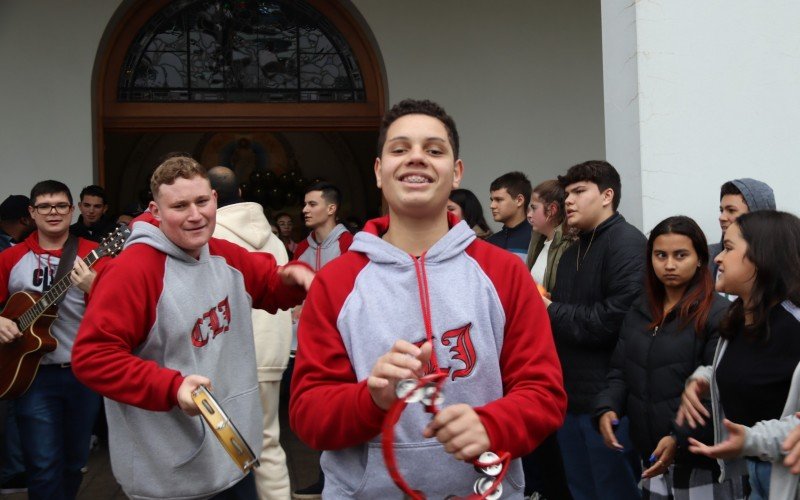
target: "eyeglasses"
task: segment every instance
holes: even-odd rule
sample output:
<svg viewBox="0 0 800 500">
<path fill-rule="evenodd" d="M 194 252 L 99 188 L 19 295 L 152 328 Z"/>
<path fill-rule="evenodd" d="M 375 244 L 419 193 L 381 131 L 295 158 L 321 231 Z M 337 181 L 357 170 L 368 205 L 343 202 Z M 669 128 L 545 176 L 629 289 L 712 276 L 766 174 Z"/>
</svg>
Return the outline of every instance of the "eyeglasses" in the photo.
<svg viewBox="0 0 800 500">
<path fill-rule="evenodd" d="M 40 204 L 34 206 L 38 214 L 43 215 L 49 215 L 54 209 L 58 215 L 65 215 L 69 213 L 72 207 L 72 205 L 68 203 L 59 203 L 54 205 L 50 204 Z"/>
</svg>

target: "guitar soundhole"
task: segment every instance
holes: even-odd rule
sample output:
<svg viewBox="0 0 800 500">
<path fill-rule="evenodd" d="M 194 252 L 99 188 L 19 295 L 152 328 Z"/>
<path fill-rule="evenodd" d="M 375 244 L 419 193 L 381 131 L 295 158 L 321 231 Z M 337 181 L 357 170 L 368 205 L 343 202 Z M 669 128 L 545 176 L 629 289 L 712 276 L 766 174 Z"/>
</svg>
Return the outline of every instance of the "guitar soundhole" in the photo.
<svg viewBox="0 0 800 500">
<path fill-rule="evenodd" d="M 207 400 L 203 400 L 202 403 L 204 407 L 207 411 L 210 414 L 214 414 L 215 412 L 213 408 L 209 403 Z"/>
</svg>

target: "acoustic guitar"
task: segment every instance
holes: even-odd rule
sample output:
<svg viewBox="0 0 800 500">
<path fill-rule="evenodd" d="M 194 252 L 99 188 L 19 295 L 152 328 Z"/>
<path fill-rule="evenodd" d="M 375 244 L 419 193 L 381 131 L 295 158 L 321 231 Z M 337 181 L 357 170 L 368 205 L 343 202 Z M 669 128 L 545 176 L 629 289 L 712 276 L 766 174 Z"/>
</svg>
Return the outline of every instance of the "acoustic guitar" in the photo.
<svg viewBox="0 0 800 500">
<path fill-rule="evenodd" d="M 257 458 L 238 430 L 208 389 L 200 385 L 192 394 L 192 398 L 200 410 L 202 417 L 239 469 L 245 474 L 250 470 L 260 465 Z"/>
<path fill-rule="evenodd" d="M 58 344 L 57 340 L 50 332 L 50 327 L 56 318 L 57 303 L 72 285 L 68 273 L 60 279 L 44 294 L 33 292 L 17 292 L 9 297 L 0 315 L 15 322 L 22 336 L 12 342 L 0 345 L 0 400 L 17 398 L 26 392 L 36 376 L 41 358 L 46 354 L 55 350 Z M 131 231 L 123 224 L 102 241 L 98 248 L 89 253 L 82 261 L 90 267 L 103 256 L 113 256 L 120 252 Z"/>
</svg>

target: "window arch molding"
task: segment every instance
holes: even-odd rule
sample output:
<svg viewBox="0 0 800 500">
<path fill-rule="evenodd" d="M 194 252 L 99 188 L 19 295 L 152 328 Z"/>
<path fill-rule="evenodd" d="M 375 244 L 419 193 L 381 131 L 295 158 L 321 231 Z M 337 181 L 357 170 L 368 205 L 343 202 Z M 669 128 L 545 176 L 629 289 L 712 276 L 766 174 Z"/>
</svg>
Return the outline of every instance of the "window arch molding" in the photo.
<svg viewBox="0 0 800 500">
<path fill-rule="evenodd" d="M 375 130 L 386 107 L 385 81 L 382 61 L 369 30 L 355 8 L 344 1 L 316 0 L 303 0 L 306 4 L 320 13 L 345 38 L 360 69 L 365 99 L 359 102 L 120 102 L 117 97 L 120 78 L 129 49 L 141 31 L 172 0 L 134 0 L 123 3 L 109 24 L 100 47 L 95 68 L 95 125 L 98 136 L 98 163 L 102 165 L 102 136 L 105 131 L 183 131 L 203 129 L 234 130 Z"/>
</svg>

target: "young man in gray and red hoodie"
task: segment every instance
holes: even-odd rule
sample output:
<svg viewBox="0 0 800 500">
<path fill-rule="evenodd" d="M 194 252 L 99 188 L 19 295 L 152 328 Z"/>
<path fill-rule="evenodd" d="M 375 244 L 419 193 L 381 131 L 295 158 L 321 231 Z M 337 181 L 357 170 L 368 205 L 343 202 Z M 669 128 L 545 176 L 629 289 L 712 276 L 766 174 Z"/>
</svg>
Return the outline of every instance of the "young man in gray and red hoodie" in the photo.
<svg viewBox="0 0 800 500">
<path fill-rule="evenodd" d="M 386 472 L 379 434 L 388 410 L 396 400 L 397 381 L 420 376 L 429 365 L 448 371 L 444 392 L 447 404 L 433 419 L 418 405 L 409 406 L 395 428 L 397 465 L 411 486 L 432 498 L 470 494 L 479 474 L 468 461 L 487 451 L 508 452 L 514 459 L 504 482 L 504 498 L 522 498 L 524 479 L 518 457 L 531 451 L 563 422 L 566 400 L 547 314 L 526 267 L 518 257 L 478 239 L 466 223 L 449 216 L 446 207 L 450 191 L 459 185 L 464 167 L 458 156 L 458 136 L 453 120 L 437 105 L 429 101 L 405 100 L 393 107 L 383 120 L 379 137 L 380 157 L 375 160 L 375 177 L 389 208 L 389 216 L 370 221 L 355 238 L 349 252 L 322 269 L 309 292 L 300 325 L 298 353 L 292 384 L 290 415 L 293 430 L 310 446 L 324 450 L 321 463 L 326 476 L 324 498 L 394 498 L 401 494 Z"/>
<path fill-rule="evenodd" d="M 263 424 L 257 377 L 251 306 L 271 312 L 298 304 L 314 274 L 304 263 L 279 267 L 269 253 L 249 252 L 238 245 L 211 237 L 216 225 L 216 194 L 211 188 L 205 169 L 190 157 L 175 157 L 165 160 L 154 172 L 150 183 L 154 199 L 149 206 L 150 213 L 132 224 L 133 231 L 122 253 L 98 276 L 72 353 L 76 377 L 105 397 L 112 470 L 126 495 L 132 498 L 207 498 L 224 493 L 227 498 L 254 498 L 256 493 L 252 475 L 244 476 L 199 418 L 191 393 L 202 385 L 210 388 L 257 457 L 261 451 Z"/>
</svg>

